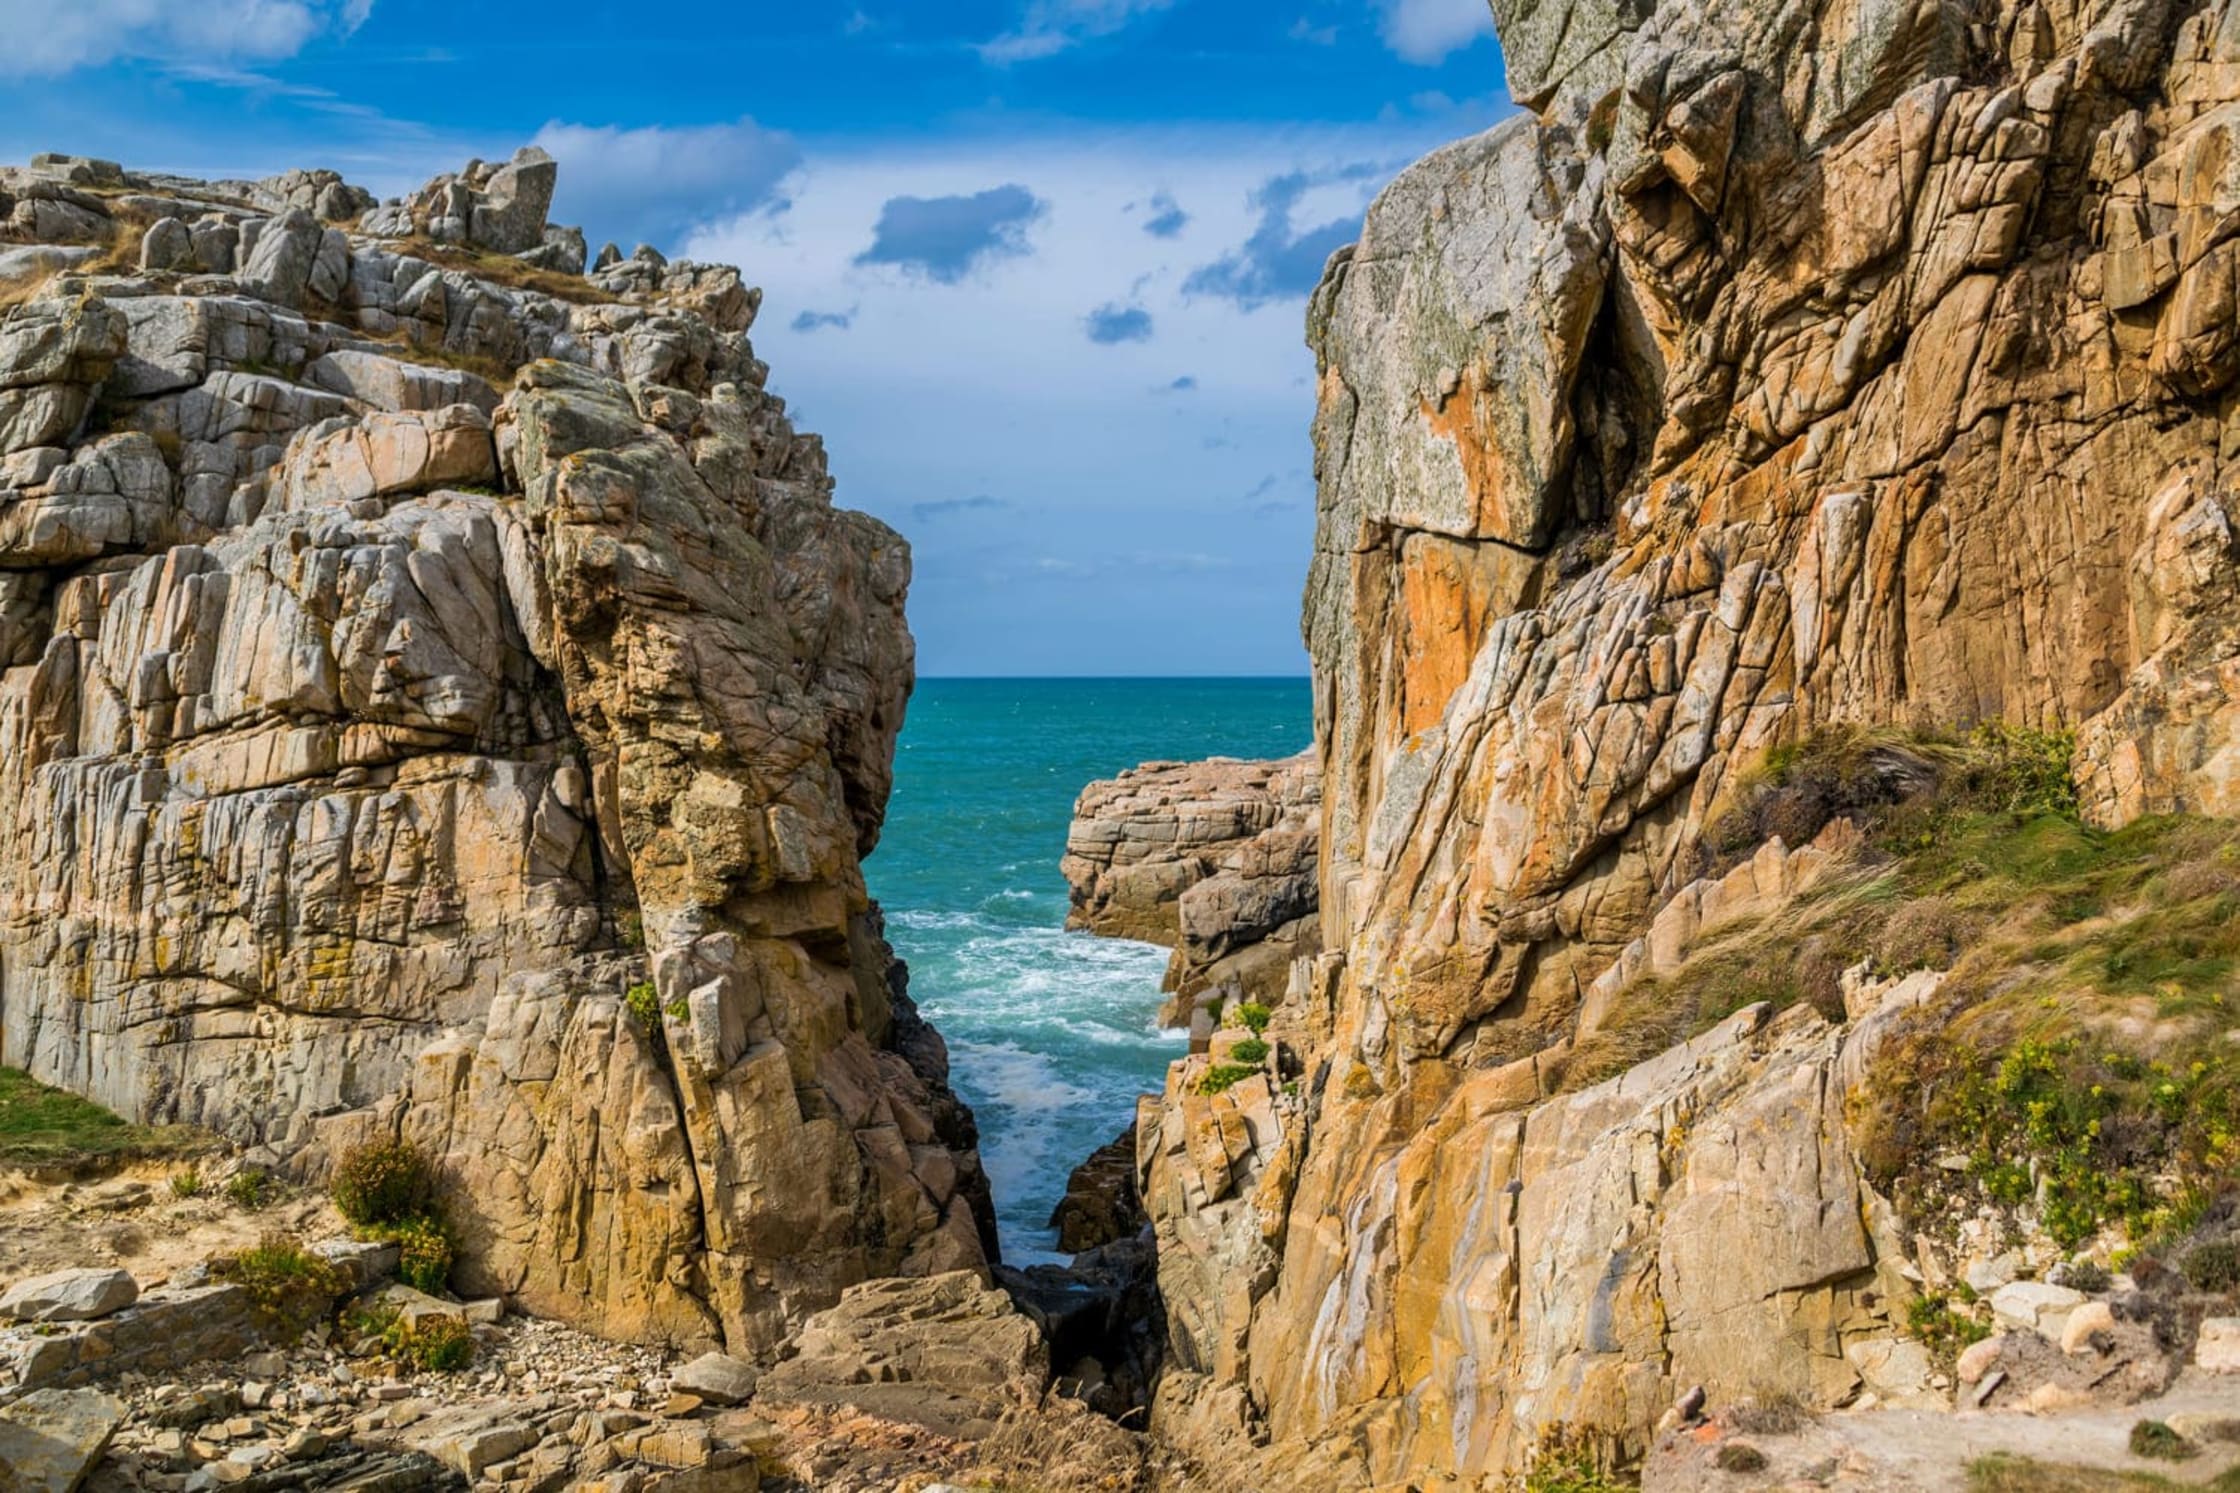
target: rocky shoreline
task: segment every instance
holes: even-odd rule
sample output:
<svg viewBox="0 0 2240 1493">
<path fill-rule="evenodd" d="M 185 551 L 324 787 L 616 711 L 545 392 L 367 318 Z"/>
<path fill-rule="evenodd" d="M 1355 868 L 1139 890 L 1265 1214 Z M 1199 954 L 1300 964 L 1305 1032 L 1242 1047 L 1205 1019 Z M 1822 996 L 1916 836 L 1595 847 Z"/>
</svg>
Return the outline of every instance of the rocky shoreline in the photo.
<svg viewBox="0 0 2240 1493">
<path fill-rule="evenodd" d="M 1224 998 L 1266 1001 L 1280 994 L 1292 962 L 1320 947 L 1316 869 L 1320 770 L 1311 752 L 1280 761 L 1152 762 L 1085 787 L 1077 801 L 1060 870 L 1070 886 L 1069 928 L 1165 945 L 1174 951 L 1164 982 L 1170 997 L 1159 1019 L 1166 1027 L 1191 1027 L 1193 1014 Z"/>
</svg>

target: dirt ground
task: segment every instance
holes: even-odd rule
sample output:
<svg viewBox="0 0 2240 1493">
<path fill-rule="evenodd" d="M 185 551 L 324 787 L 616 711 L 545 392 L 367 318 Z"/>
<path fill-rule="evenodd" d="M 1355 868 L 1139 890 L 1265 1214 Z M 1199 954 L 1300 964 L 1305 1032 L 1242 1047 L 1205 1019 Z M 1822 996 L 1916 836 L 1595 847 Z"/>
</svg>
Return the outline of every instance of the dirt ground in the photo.
<svg viewBox="0 0 2240 1493">
<path fill-rule="evenodd" d="M 144 1290 L 164 1283 L 175 1271 L 245 1246 L 274 1230 L 312 1239 L 344 1235 L 348 1228 L 323 1196 L 273 1182 L 263 1207 L 247 1208 L 226 1197 L 224 1173 L 206 1161 L 202 1166 L 203 1186 L 199 1196 L 181 1197 L 171 1182 L 185 1168 L 176 1162 L 126 1164 L 98 1180 L 50 1181 L 23 1170 L 0 1170 L 0 1284 L 58 1269 L 115 1265 L 131 1272 Z"/>
</svg>

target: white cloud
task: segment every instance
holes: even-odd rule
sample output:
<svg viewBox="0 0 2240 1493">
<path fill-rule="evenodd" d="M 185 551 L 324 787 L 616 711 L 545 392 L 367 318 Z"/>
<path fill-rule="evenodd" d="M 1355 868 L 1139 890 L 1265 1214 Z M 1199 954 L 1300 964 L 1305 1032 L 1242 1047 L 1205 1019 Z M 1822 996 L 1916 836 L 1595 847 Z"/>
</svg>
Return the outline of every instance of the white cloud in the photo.
<svg viewBox="0 0 2240 1493">
<path fill-rule="evenodd" d="M 1453 53 L 1495 34 L 1489 0 L 1381 0 L 1384 12 L 1380 31 L 1389 49 L 1406 61 L 1423 65 L 1438 65 Z"/>
<path fill-rule="evenodd" d="M 58 75 L 128 57 L 188 65 L 213 62 L 273 60 L 292 56 L 323 31 L 347 34 L 365 21 L 374 0 L 67 0 L 0 0 L 0 76 Z"/>
<path fill-rule="evenodd" d="M 745 118 L 729 125 L 629 128 L 551 122 L 538 131 L 532 142 L 550 152 L 560 166 L 552 217 L 555 222 L 581 224 L 593 240 L 672 242 L 698 223 L 774 206 L 782 201 L 781 185 L 802 159 L 793 137 Z"/>
<path fill-rule="evenodd" d="M 1169 8 L 1175 0 L 1031 0 L 1018 28 L 979 47 L 983 59 L 998 66 L 1051 57 L 1084 41 L 1116 33 L 1141 16 Z"/>
<path fill-rule="evenodd" d="M 1311 546 L 1311 511 L 1303 505 L 1271 518 L 1265 493 L 1246 498 L 1269 472 L 1304 468 L 1314 399 L 1312 358 L 1303 341 L 1305 296 L 1294 278 L 1253 301 L 1183 292 L 1191 271 L 1241 252 L 1265 225 L 1267 183 L 1303 173 L 1315 182 L 1294 199 L 1301 229 L 1357 216 L 1377 177 L 1325 181 L 1333 162 L 1371 162 L 1386 176 L 1456 133 L 1449 122 L 1382 127 L 1081 129 L 1029 138 L 825 151 L 811 143 L 782 221 L 749 216 L 695 234 L 682 252 L 737 264 L 767 295 L 754 340 L 779 392 L 827 442 L 842 504 L 869 510 L 903 530 L 918 554 L 912 616 L 929 674 L 1041 667 L 1058 672 L 1120 668 L 1262 672 L 1293 667 L 1298 596 Z M 1012 182 L 1043 204 L 1029 254 L 951 283 L 859 262 L 892 199 L 969 197 Z M 1147 202 L 1161 190 L 1190 209 L 1170 239 L 1142 232 Z M 1110 594 L 1082 579 L 1126 574 L 1131 626 L 1114 629 Z M 837 307 L 857 311 L 844 335 L 810 317 Z M 1231 569 L 1211 570 L 1205 556 L 1235 556 Z M 1084 342 L 1102 324 L 1105 346 Z"/>
</svg>

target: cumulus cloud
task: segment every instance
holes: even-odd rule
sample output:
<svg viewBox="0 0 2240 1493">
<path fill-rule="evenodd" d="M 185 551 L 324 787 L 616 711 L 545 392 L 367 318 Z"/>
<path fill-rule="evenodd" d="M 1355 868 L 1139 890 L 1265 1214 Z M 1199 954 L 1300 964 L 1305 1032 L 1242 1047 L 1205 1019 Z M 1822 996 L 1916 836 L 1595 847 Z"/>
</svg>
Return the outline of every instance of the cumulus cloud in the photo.
<svg viewBox="0 0 2240 1493">
<path fill-rule="evenodd" d="M 856 265 L 890 265 L 944 285 L 958 284 L 987 262 L 1029 254 L 1025 231 L 1046 212 L 1046 205 L 1024 186 L 1009 184 L 970 195 L 932 198 L 901 196 L 888 199 L 881 210 L 872 245 L 855 258 Z"/>
<path fill-rule="evenodd" d="M 1251 203 L 1258 216 L 1255 228 L 1242 247 L 1218 261 L 1195 269 L 1184 283 L 1184 294 L 1224 298 L 1249 311 L 1270 302 L 1304 297 L 1314 289 L 1331 254 L 1355 238 L 1361 221 L 1357 213 L 1302 230 L 1293 221 L 1310 191 L 1322 186 L 1363 182 L 1381 173 L 1377 167 L 1362 163 L 1326 173 L 1295 171 L 1269 179 L 1252 194 Z"/>
<path fill-rule="evenodd" d="M 801 163 L 801 152 L 791 136 L 744 118 L 734 123 L 703 126 L 625 128 L 551 122 L 533 140 L 561 164 L 552 216 L 556 222 L 581 223 L 593 239 L 669 242 L 697 225 L 783 204 L 780 184 Z"/>
<path fill-rule="evenodd" d="M 1030 0 L 1018 27 L 978 47 L 985 61 L 1001 66 L 1051 57 L 1083 42 L 1116 33 L 1143 15 L 1167 9 L 1174 0 Z"/>
<path fill-rule="evenodd" d="M 911 512 L 915 518 L 922 522 L 974 511 L 1006 510 L 1011 505 L 1002 499 L 984 495 L 977 495 L 971 497 L 922 502 L 911 505 Z"/>
<path fill-rule="evenodd" d="M 1154 322 L 1151 313 L 1139 306 L 1125 307 L 1115 304 L 1107 304 L 1092 312 L 1085 320 L 1089 341 L 1102 345 L 1151 341 L 1154 331 Z"/>
<path fill-rule="evenodd" d="M 1150 208 L 1152 215 L 1144 224 L 1145 231 L 1155 237 L 1169 239 L 1178 236 L 1190 221 L 1190 215 L 1181 208 L 1171 194 L 1161 191 L 1151 199 Z"/>
<path fill-rule="evenodd" d="M 1490 6 L 1483 0 L 1382 0 L 1381 34 L 1388 48 L 1406 61 L 1430 67 L 1444 62 L 1448 56 L 1495 34 Z"/>
<path fill-rule="evenodd" d="M 844 331 L 851 328 L 856 314 L 855 307 L 845 312 L 829 312 L 805 310 L 795 317 L 791 324 L 791 331 L 805 334 L 827 329 Z"/>
<path fill-rule="evenodd" d="M 0 49 L 0 76 L 51 76 L 124 58 L 149 58 L 175 64 L 220 61 L 273 60 L 292 56 L 321 33 L 347 34 L 365 21 L 373 0 L 69 0 L 0 0 L 0 34 L 8 39 Z"/>
</svg>

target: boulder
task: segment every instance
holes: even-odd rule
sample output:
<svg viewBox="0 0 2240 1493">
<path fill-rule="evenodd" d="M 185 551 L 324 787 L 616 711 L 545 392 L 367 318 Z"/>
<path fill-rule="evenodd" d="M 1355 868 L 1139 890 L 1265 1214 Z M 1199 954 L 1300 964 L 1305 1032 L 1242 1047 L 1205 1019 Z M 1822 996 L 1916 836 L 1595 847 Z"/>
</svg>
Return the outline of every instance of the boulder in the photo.
<svg viewBox="0 0 2240 1493">
<path fill-rule="evenodd" d="M 0 1408 L 0 1487 L 11 1493 L 77 1493 L 127 1414 L 127 1405 L 112 1396 L 92 1390 L 41 1389 Z"/>
<path fill-rule="evenodd" d="M 2204 1371 L 2221 1374 L 2240 1374 L 2240 1317 L 2223 1316 L 2207 1318 L 2202 1322 L 2196 1343 L 2194 1358 L 2195 1364 Z"/>
<path fill-rule="evenodd" d="M 924 1425 L 945 1435 L 976 1438 L 989 1434 L 1006 1406 L 1018 1396 L 1038 1394 L 1050 1375 L 1049 1355 L 1040 1330 L 976 1273 L 961 1271 L 927 1278 L 874 1281 L 850 1288 L 835 1307 L 811 1319 L 793 1341 L 791 1354 L 762 1377 L 757 1392 L 757 1404 L 849 1405 L 881 1417 Z"/>
<path fill-rule="evenodd" d="M 1316 945 L 1318 770 L 1311 753 L 1280 761 L 1153 762 L 1085 787 L 1077 801 L 1061 868 L 1070 886 L 1069 927 L 1167 945 L 1175 950 L 1165 985 L 1179 997 L 1162 1020 L 1180 1025 L 1189 998 L 1223 983 L 1237 983 L 1248 997 L 1272 1005 L 1282 998 L 1290 960 Z"/>
<path fill-rule="evenodd" d="M 17 1282 L 0 1295 L 0 1314 L 22 1321 L 47 1322 L 88 1321 L 104 1317 L 130 1306 L 139 1298 L 139 1288 L 131 1273 L 115 1268 L 88 1268 L 58 1271 Z"/>
<path fill-rule="evenodd" d="M 2039 1281 L 2014 1281 L 1998 1288 L 1988 1299 L 1995 1320 L 2014 1329 L 2035 1332 L 2051 1341 L 2061 1341 L 2065 1324 L 2070 1314 L 2088 1301 L 2082 1292 Z"/>
<path fill-rule="evenodd" d="M 196 266 L 196 253 L 192 235 L 186 224 L 175 218 L 166 217 L 152 224 L 143 237 L 139 263 L 144 271 L 192 271 Z"/>
<path fill-rule="evenodd" d="M 674 1389 L 713 1405 L 727 1407 L 745 1404 L 753 1398 L 759 1375 L 752 1364 L 719 1352 L 709 1352 L 685 1364 L 674 1373 L 671 1380 Z"/>
</svg>

